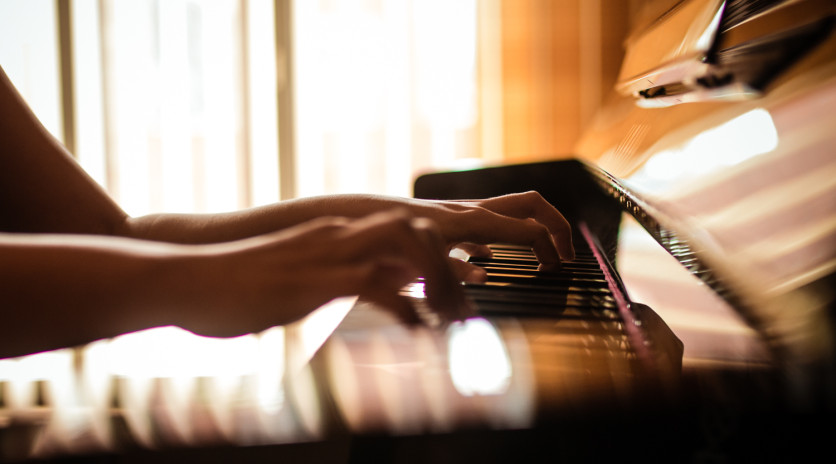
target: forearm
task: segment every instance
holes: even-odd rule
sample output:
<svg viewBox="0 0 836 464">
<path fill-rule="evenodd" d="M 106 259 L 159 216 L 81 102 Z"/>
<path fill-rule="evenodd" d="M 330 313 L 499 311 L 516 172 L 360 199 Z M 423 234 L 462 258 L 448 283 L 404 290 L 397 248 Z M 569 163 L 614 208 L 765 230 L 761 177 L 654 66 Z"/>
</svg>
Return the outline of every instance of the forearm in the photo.
<svg viewBox="0 0 836 464">
<path fill-rule="evenodd" d="M 500 241 L 532 246 L 541 262 L 548 268 L 560 262 L 558 254 L 565 259 L 574 259 L 570 226 L 563 217 L 535 191 L 491 199 L 457 202 L 432 201 L 364 194 L 321 196 L 285 201 L 266 206 L 218 215 L 157 215 L 128 219 L 119 234 L 130 237 L 179 243 L 218 243 L 250 237 L 281 230 L 322 217 L 360 218 L 384 211 L 403 210 L 412 217 L 424 217 L 434 221 L 448 245 L 469 242 L 484 244 Z"/>
<path fill-rule="evenodd" d="M 174 306 L 189 300 L 190 279 L 186 256 L 175 246 L 101 237 L 54 235 L 25 235 L 3 234 L 0 238 L 0 296 L 3 302 L 0 330 L 0 357 L 15 356 L 40 351 L 77 345 L 141 329 L 178 323 Z"/>
<path fill-rule="evenodd" d="M 196 214 L 158 214 L 128 219 L 122 228 L 116 234 L 128 237 L 176 243 L 216 243 L 236 240 L 281 230 L 321 217 L 338 217 L 359 218 L 378 212 L 398 207 L 413 209 L 415 214 L 420 208 L 419 203 L 414 200 L 372 195 L 344 195 L 322 196 L 289 200 L 263 206 L 227 213 L 202 215 Z"/>
</svg>

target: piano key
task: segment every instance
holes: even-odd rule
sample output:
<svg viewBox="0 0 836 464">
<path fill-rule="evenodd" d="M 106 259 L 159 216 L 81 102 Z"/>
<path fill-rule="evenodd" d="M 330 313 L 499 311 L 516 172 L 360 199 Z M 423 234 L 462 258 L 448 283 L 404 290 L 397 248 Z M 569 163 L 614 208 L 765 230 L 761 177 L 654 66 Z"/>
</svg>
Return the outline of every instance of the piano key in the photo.
<svg viewBox="0 0 836 464">
<path fill-rule="evenodd" d="M 540 264 L 530 264 L 499 259 L 485 261 L 477 260 L 470 260 L 471 263 L 480 267 L 502 269 L 514 269 L 522 271 L 537 272 Z M 541 271 L 539 272 L 557 274 L 561 273 L 566 275 L 583 274 L 590 274 L 601 275 L 601 271 L 597 266 L 585 265 L 580 265 L 568 263 L 561 266 L 560 270 L 554 271 Z"/>
<path fill-rule="evenodd" d="M 564 319 L 582 317 L 597 321 L 601 309 L 611 310 L 618 307 L 598 262 L 585 243 L 578 243 L 576 247 L 576 260 L 564 262 L 558 271 L 540 271 L 538 260 L 530 247 L 502 244 L 490 245 L 492 257 L 470 257 L 469 262 L 486 270 L 487 281 L 481 284 L 465 283 L 465 293 L 475 304 L 479 312 L 485 315 L 502 316 L 550 317 Z M 619 320 L 615 312 L 609 311 L 609 317 Z"/>
<path fill-rule="evenodd" d="M 525 283 L 531 284 L 533 283 L 552 284 L 556 285 L 559 284 L 590 287 L 606 288 L 606 280 L 602 278 L 601 273 L 579 273 L 569 274 L 539 273 L 511 268 L 488 266 L 480 266 L 487 271 L 487 275 L 489 280 Z"/>
<path fill-rule="evenodd" d="M 518 266 L 522 268 L 539 269 L 540 263 L 535 259 L 531 259 L 520 257 L 508 257 L 501 255 L 490 258 L 472 258 L 470 261 L 474 263 L 479 263 L 486 264 L 491 263 L 509 266 Z M 594 262 L 579 261 L 565 261 L 561 263 L 559 271 L 574 270 L 599 270 L 598 263 Z"/>
<path fill-rule="evenodd" d="M 609 295 L 598 295 L 579 292 L 542 291 L 536 288 L 498 287 L 482 284 L 467 284 L 465 288 L 465 294 L 473 300 L 480 312 L 503 313 L 513 314 L 517 312 L 522 313 L 534 313 L 557 316 L 567 308 L 571 307 L 591 309 L 615 309 L 615 300 Z"/>
</svg>

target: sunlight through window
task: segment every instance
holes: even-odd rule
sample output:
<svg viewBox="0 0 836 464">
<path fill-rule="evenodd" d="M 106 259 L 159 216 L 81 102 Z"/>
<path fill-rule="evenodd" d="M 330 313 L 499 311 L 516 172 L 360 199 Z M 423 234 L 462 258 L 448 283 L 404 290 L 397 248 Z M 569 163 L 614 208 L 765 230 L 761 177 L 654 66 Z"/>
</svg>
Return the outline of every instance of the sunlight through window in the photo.
<svg viewBox="0 0 836 464">
<path fill-rule="evenodd" d="M 364 192 L 410 195 L 413 177 L 417 171 L 452 165 L 457 159 L 475 156 L 477 134 L 476 37 L 476 1 L 405 1 L 375 2 L 294 2 L 296 99 L 297 117 L 297 180 L 299 196 L 329 193 Z"/>
<path fill-rule="evenodd" d="M 475 318 L 453 324 L 450 329 L 449 344 L 449 357 L 451 378 L 457 391 L 465 396 L 502 394 L 508 389 L 512 375 L 510 359 L 507 353 L 499 332 L 487 320 L 480 318 Z"/>
</svg>

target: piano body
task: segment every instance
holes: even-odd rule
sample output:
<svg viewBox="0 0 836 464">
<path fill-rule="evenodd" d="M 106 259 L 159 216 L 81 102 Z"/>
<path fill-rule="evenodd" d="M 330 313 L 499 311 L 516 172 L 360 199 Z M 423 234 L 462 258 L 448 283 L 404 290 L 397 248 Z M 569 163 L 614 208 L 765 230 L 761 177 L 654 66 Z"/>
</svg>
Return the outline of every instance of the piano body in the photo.
<svg viewBox="0 0 836 464">
<path fill-rule="evenodd" d="M 232 340 L 201 339 L 170 327 L 80 347 L 0 362 L 0 462 L 85 459 L 93 462 L 273 460 L 444 462 L 533 460 L 545 453 L 551 461 L 626 457 L 667 461 L 796 459 L 826 448 L 836 401 L 834 294 L 836 254 L 836 38 L 832 32 L 836 9 L 832 1 L 684 1 L 656 13 L 630 39 L 615 96 L 568 159 L 421 175 L 415 183 L 415 197 L 465 199 L 536 189 L 571 221 L 579 257 L 556 272 L 536 272 L 529 250 L 497 244 L 492 260 L 474 260 L 489 271 L 489 282 L 465 287 L 481 316 L 445 327 L 436 326 L 427 312 L 427 327 L 407 328 L 371 304 L 351 298 L 333 301 L 299 323 Z M 421 281 L 403 289 L 421 307 Z"/>
</svg>

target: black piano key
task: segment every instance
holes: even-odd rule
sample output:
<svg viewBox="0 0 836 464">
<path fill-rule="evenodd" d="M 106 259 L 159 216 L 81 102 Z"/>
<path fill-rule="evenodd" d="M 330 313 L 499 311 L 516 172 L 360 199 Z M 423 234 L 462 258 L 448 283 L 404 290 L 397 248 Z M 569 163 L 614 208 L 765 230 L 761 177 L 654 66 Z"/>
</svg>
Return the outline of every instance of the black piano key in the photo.
<svg viewBox="0 0 836 464">
<path fill-rule="evenodd" d="M 508 257 L 500 255 L 488 258 L 473 257 L 468 261 L 474 264 L 481 265 L 487 265 L 489 264 L 538 270 L 540 264 L 535 258 L 513 257 Z M 560 264 L 559 270 L 551 272 L 570 271 L 582 271 L 584 270 L 601 272 L 597 262 L 591 262 L 576 260 L 574 261 L 566 261 Z"/>
<path fill-rule="evenodd" d="M 496 243 L 488 245 L 492 250 L 496 250 L 518 252 L 530 252 L 531 248 L 527 246 L 523 245 L 510 244 L 506 243 Z M 591 251 L 588 246 L 585 242 L 579 242 L 574 244 L 576 253 L 590 253 Z"/>
<path fill-rule="evenodd" d="M 544 291 L 540 289 L 524 289 L 514 286 L 496 287 L 489 284 L 467 284 L 465 288 L 465 293 L 474 303 L 480 313 L 495 315 L 531 315 L 555 317 L 566 317 L 566 309 L 575 309 L 589 312 L 593 310 L 612 310 L 616 308 L 615 300 L 609 295 L 585 294 L 581 292 L 565 291 Z"/>
<path fill-rule="evenodd" d="M 508 255 L 529 256 L 533 256 L 534 254 L 530 248 L 520 247 L 492 246 L 489 247 L 493 253 L 499 253 Z M 591 251 L 576 250 L 575 254 L 576 258 L 590 258 L 595 257 Z"/>
<path fill-rule="evenodd" d="M 488 258 L 475 256 L 470 258 L 471 261 L 478 262 L 501 262 L 527 264 L 535 266 L 540 265 L 535 255 L 530 249 L 525 251 L 521 250 L 511 251 L 492 249 L 492 256 Z M 598 262 L 592 254 L 584 254 L 576 254 L 575 259 L 562 262 L 563 266 L 576 267 L 587 267 L 598 268 Z"/>
<path fill-rule="evenodd" d="M 495 259 L 491 260 L 470 260 L 472 264 L 483 267 L 487 267 L 537 271 L 540 265 L 536 262 L 531 264 L 523 262 L 500 259 Z M 569 274 L 576 273 L 587 273 L 601 275 L 600 267 L 583 264 L 564 263 L 559 270 L 553 271 L 544 271 L 542 272 L 563 273 Z"/>
<path fill-rule="evenodd" d="M 589 283 L 590 284 L 567 282 L 559 282 L 539 280 L 533 280 L 519 279 L 511 277 L 496 277 L 485 282 L 485 284 L 491 287 L 500 287 L 506 290 L 512 290 L 531 291 L 542 290 L 551 291 L 557 293 L 574 293 L 586 295 L 610 295 L 608 289 Z"/>
<path fill-rule="evenodd" d="M 544 318 L 558 318 L 562 320 L 577 319 L 580 317 L 566 315 L 565 310 L 570 308 L 580 310 L 585 312 L 585 316 L 581 318 L 595 321 L 599 319 L 590 311 L 593 307 L 583 302 L 579 302 L 571 301 L 558 306 L 524 302 L 505 303 L 492 300 L 482 300 L 478 298 L 474 300 L 480 315 L 485 316 L 537 317 Z M 573 307 L 576 303 L 577 307 Z"/>
<path fill-rule="evenodd" d="M 471 257 L 469 261 L 487 271 L 487 281 L 483 284 L 465 284 L 465 292 L 482 314 L 524 316 L 569 317 L 568 311 L 580 311 L 586 317 L 596 318 L 599 310 L 611 310 L 617 307 L 597 260 L 584 246 L 576 247 L 576 260 L 564 262 L 558 271 L 540 271 L 538 261 L 530 248 L 513 245 L 491 245 L 492 258 Z"/>
<path fill-rule="evenodd" d="M 537 281 L 549 284 L 556 284 L 584 286 L 600 286 L 606 283 L 604 276 L 600 273 L 583 272 L 563 273 L 540 272 L 533 270 L 489 265 L 487 266 L 481 266 L 486 272 L 488 280 L 499 279 L 515 279 L 521 281 Z"/>
<path fill-rule="evenodd" d="M 535 301 L 553 304 L 560 304 L 571 298 L 578 300 L 601 302 L 599 304 L 614 304 L 615 300 L 609 292 L 603 292 L 576 287 L 555 287 L 530 285 L 494 283 L 490 281 L 482 284 L 468 283 L 464 285 L 465 293 L 471 295 L 478 295 L 484 297 L 493 296 L 493 298 L 511 301 L 516 297 L 521 301 Z"/>
</svg>

